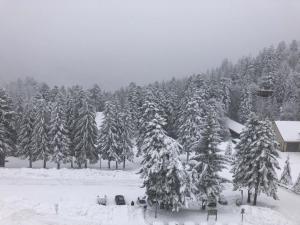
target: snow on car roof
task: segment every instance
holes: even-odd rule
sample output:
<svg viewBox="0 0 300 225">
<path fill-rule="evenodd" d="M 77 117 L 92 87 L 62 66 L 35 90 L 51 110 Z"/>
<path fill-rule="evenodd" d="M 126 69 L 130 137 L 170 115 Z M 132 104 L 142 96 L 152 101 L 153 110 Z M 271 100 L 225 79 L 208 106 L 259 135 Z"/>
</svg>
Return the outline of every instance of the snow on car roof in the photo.
<svg viewBox="0 0 300 225">
<path fill-rule="evenodd" d="M 300 121 L 275 121 L 275 123 L 281 135 L 285 142 L 300 142 Z"/>
<path fill-rule="evenodd" d="M 240 134 L 244 128 L 245 126 L 233 120 L 228 117 L 225 118 L 225 123 L 228 128 L 238 134 Z"/>
</svg>

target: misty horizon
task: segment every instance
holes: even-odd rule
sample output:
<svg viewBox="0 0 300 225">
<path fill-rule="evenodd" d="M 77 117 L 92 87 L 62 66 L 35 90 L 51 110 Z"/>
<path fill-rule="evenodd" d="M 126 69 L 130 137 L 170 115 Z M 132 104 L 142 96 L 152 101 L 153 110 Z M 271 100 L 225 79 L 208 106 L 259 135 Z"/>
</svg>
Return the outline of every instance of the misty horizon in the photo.
<svg viewBox="0 0 300 225">
<path fill-rule="evenodd" d="M 272 45 L 276 46 L 281 40 L 289 43 L 294 39 L 299 40 L 300 32 L 295 25 L 300 19 L 300 1 L 293 1 L 239 1 L 233 0 L 224 2 L 212 1 L 192 1 L 188 4 L 178 1 L 160 1 L 143 2 L 134 0 L 125 2 L 117 1 L 83 1 L 79 0 L 71 1 L 39 1 L 33 0 L 16 2 L 4 0 L 0 0 L 0 12 L 1 16 L 0 25 L 0 82 L 4 83 L 18 78 L 31 77 L 39 81 L 48 83 L 52 85 L 68 85 L 79 84 L 86 87 L 96 83 L 106 90 L 113 90 L 127 85 L 132 82 L 142 85 L 152 82 L 184 77 L 205 72 L 220 65 L 225 58 L 232 62 L 243 56 L 255 55 L 265 47 Z"/>
</svg>

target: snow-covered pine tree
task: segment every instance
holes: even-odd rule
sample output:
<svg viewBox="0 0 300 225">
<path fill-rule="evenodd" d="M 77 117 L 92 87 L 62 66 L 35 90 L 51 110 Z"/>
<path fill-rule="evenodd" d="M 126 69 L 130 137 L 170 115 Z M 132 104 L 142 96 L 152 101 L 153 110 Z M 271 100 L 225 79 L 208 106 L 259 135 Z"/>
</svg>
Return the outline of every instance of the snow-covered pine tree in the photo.
<svg viewBox="0 0 300 225">
<path fill-rule="evenodd" d="M 104 117 L 104 119 L 101 127 L 99 133 L 97 150 L 101 158 L 105 160 L 108 160 L 108 165 L 109 169 L 111 166 L 110 164 L 112 160 L 117 162 L 121 161 L 120 156 L 120 132 L 119 128 L 120 128 L 117 117 L 117 111 L 115 102 L 111 101 L 107 101 L 105 104 Z M 100 168 L 101 166 L 101 160 L 100 162 Z"/>
<path fill-rule="evenodd" d="M 293 187 L 293 191 L 295 191 L 295 192 L 300 194 L 300 174 L 299 174 L 295 183 Z"/>
<path fill-rule="evenodd" d="M 0 88 L 0 167 L 4 167 L 5 165 L 5 160 L 6 156 L 13 152 L 16 148 L 15 143 L 15 137 L 16 139 L 15 131 L 13 127 L 14 117 L 15 114 L 13 110 L 12 112 L 12 107 L 11 102 L 4 89 Z"/>
<path fill-rule="evenodd" d="M 131 161 L 133 160 L 134 156 L 133 149 L 133 145 L 131 139 L 131 138 L 133 135 L 133 130 L 129 115 L 125 112 L 123 112 L 119 113 L 118 119 L 119 123 L 119 138 L 121 153 L 120 157 L 123 161 L 123 169 L 125 169 L 125 164 L 126 160 Z"/>
<path fill-rule="evenodd" d="M 194 146 L 195 155 L 191 159 L 190 163 L 193 186 L 195 186 L 194 194 L 197 198 L 201 198 L 204 195 L 208 197 L 212 196 L 216 198 L 221 192 L 223 188 L 222 183 L 226 182 L 226 179 L 221 177 L 219 173 L 225 168 L 228 161 L 226 157 L 221 154 L 217 146 L 221 141 L 220 134 L 220 126 L 216 117 L 216 113 L 213 109 L 213 107 L 209 107 L 206 118 L 205 124 L 202 132 L 200 141 L 197 142 Z"/>
<path fill-rule="evenodd" d="M 184 198 L 187 185 L 187 175 L 181 162 L 179 156 L 181 147 L 177 141 L 167 136 L 163 128 L 165 124 L 165 120 L 158 114 L 159 110 L 155 103 L 149 103 L 147 102 L 144 104 L 150 107 L 148 111 L 154 112 L 154 114 L 151 121 L 146 122 L 145 129 L 145 133 L 141 148 L 143 153 L 142 168 L 140 172 L 144 181 L 143 184 L 146 189 L 146 194 L 150 201 L 156 201 L 161 205 L 168 209 L 177 210 L 184 204 Z"/>
<path fill-rule="evenodd" d="M 285 185 L 289 185 L 288 186 L 292 185 L 292 183 L 291 170 L 289 161 L 289 157 L 287 157 L 283 171 L 283 172 L 279 181 L 281 183 Z"/>
<path fill-rule="evenodd" d="M 102 92 L 99 86 L 100 85 L 94 84 L 94 86 L 90 89 L 88 90 L 89 94 L 89 98 L 91 103 L 95 108 L 96 112 L 102 112 L 104 109 L 104 101 Z"/>
<path fill-rule="evenodd" d="M 187 161 L 189 161 L 189 157 L 191 152 L 191 148 L 194 143 L 201 138 L 201 131 L 203 124 L 203 119 L 201 114 L 202 110 L 202 109 L 199 104 L 199 102 L 198 93 L 196 92 L 187 102 L 185 107 L 180 114 L 180 120 L 182 121 L 180 124 L 178 132 L 178 139 L 180 143 L 183 147 L 183 151 L 186 152 L 187 157 Z"/>
<path fill-rule="evenodd" d="M 134 129 L 138 131 L 141 114 L 142 100 L 142 89 L 134 83 L 130 83 L 129 87 L 128 88 L 128 103 L 129 107 L 130 117 L 132 121 L 131 123 L 134 125 Z"/>
<path fill-rule="evenodd" d="M 94 107 L 89 104 L 88 99 L 83 92 L 82 100 L 82 104 L 78 112 L 78 118 L 75 125 L 75 137 L 74 141 L 75 147 L 75 155 L 77 164 L 80 168 L 84 164 L 87 169 L 87 162 L 94 163 L 98 161 L 98 155 L 96 149 L 96 145 L 98 132 L 96 123 L 95 119 L 96 113 Z"/>
<path fill-rule="evenodd" d="M 244 89 L 242 95 L 240 104 L 238 113 L 239 119 L 240 122 L 244 124 L 245 123 L 246 123 L 249 117 L 253 111 L 252 95 L 250 89 L 248 88 L 246 89 Z"/>
<path fill-rule="evenodd" d="M 249 162 L 247 157 L 246 157 L 251 150 L 251 144 L 252 142 L 256 142 L 258 139 L 257 133 L 257 129 L 259 125 L 259 121 L 257 116 L 253 113 L 251 113 L 248 120 L 247 121 L 246 125 L 246 129 L 244 129 L 240 135 L 240 140 L 236 147 L 235 148 L 235 153 L 234 157 L 235 159 L 233 163 L 232 174 L 233 172 L 233 178 L 234 190 L 237 190 L 244 187 L 248 188 L 248 195 L 247 202 L 250 203 L 251 199 L 251 191 L 249 186 L 244 176 L 251 165 L 249 165 Z"/>
<path fill-rule="evenodd" d="M 33 103 L 29 102 L 25 104 L 24 111 L 21 120 L 20 125 L 20 129 L 18 137 L 18 143 L 19 143 L 17 155 L 21 157 L 22 158 L 28 158 L 29 162 L 29 168 L 32 168 L 33 156 L 33 141 L 34 135 L 33 131 L 34 127 L 34 122 L 35 124 L 34 118 Z"/>
<path fill-rule="evenodd" d="M 57 165 L 57 169 L 60 169 L 61 163 L 64 162 L 70 162 L 71 158 L 69 150 L 70 144 L 69 136 L 69 132 L 67 128 L 66 115 L 65 109 L 64 106 L 65 102 L 61 93 L 59 92 L 58 92 L 55 98 L 55 103 L 54 101 L 51 114 L 50 129 L 50 140 L 52 156 L 52 161 L 56 163 Z"/>
<path fill-rule="evenodd" d="M 161 112 L 162 113 L 160 108 L 155 102 L 155 97 L 153 94 L 152 90 L 148 89 L 147 88 L 146 94 L 147 92 L 146 96 L 145 101 L 141 109 L 142 113 L 142 115 L 139 122 L 139 128 L 138 135 L 136 143 L 137 147 L 137 156 L 139 156 L 143 154 L 142 146 L 145 138 L 146 132 L 146 127 L 150 121 L 152 121 L 154 117 L 157 112 Z"/>
<path fill-rule="evenodd" d="M 67 127 L 69 132 L 70 146 L 70 157 L 72 158 L 71 163 L 71 168 L 75 167 L 74 166 L 75 158 L 75 148 L 76 142 L 75 142 L 77 122 L 79 118 L 78 113 L 79 115 L 79 110 L 82 106 L 83 98 L 84 94 L 83 89 L 79 86 L 72 86 L 68 91 L 66 103 L 66 117 Z"/>
<path fill-rule="evenodd" d="M 274 132 L 273 133 L 271 122 L 267 120 L 265 121 L 259 121 L 257 117 L 253 114 L 252 114 L 244 130 L 241 135 L 241 140 L 236 147 L 236 157 L 233 170 L 234 184 L 238 187 L 245 187 L 249 190 L 254 190 L 254 199 L 253 204 L 256 205 L 258 195 L 262 192 L 278 200 L 277 193 L 277 185 L 278 179 L 274 168 L 280 168 L 277 160 L 278 154 L 278 143 L 276 142 Z"/>
<path fill-rule="evenodd" d="M 34 120 L 33 135 L 34 135 L 32 140 L 33 142 L 33 150 L 32 155 L 33 157 L 33 161 L 39 160 L 43 160 L 43 167 L 46 168 L 46 164 L 50 157 L 51 153 L 50 149 L 49 132 L 49 125 L 50 115 L 49 108 L 48 104 L 45 99 L 39 95 L 35 97 L 34 104 Z"/>
</svg>

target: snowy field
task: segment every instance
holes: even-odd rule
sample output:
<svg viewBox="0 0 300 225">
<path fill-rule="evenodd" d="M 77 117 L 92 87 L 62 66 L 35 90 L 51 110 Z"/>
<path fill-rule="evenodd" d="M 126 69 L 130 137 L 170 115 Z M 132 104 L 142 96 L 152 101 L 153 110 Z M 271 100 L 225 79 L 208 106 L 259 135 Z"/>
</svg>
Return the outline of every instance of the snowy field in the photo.
<svg viewBox="0 0 300 225">
<path fill-rule="evenodd" d="M 300 203 L 300 196 L 290 192 L 284 188 L 279 188 L 280 201 L 276 201 L 263 195 L 259 196 L 258 207 L 247 206 L 237 207 L 234 202 L 239 196 L 239 192 L 233 192 L 231 184 L 227 185 L 224 194 L 229 202 L 229 206 L 218 206 L 219 213 L 217 222 L 211 217 L 208 223 L 206 221 L 206 211 L 199 210 L 199 205 L 191 202 L 188 209 L 184 209 L 177 213 L 167 212 L 160 209 L 158 219 L 154 219 L 154 210 L 149 208 L 144 216 L 143 210 L 136 206 L 129 206 L 132 200 L 136 201 L 138 196 L 143 195 L 144 191 L 141 187 L 142 182 L 136 173 L 138 169 L 138 161 L 130 164 L 127 170 L 99 170 L 96 165 L 91 169 L 70 169 L 64 168 L 60 170 L 54 169 L 36 169 L 42 165 L 40 161 L 34 164 L 35 169 L 21 168 L 27 166 L 27 162 L 19 159 L 8 158 L 7 168 L 0 169 L 0 224 L 7 225 L 103 225 L 112 225 L 181 224 L 206 224 L 234 225 L 241 224 L 240 212 L 242 207 L 246 210 L 244 224 L 249 225 L 300 225 L 299 207 Z M 115 194 L 124 194 L 127 206 L 115 206 L 114 199 Z M 108 206 L 100 206 L 96 204 L 96 195 L 108 195 Z M 290 154 L 293 176 L 297 174 L 297 160 Z M 280 164 L 283 165 L 286 156 L 285 152 L 280 159 Z M 55 211 L 56 203 L 58 207 L 58 215 Z M 223 175 L 230 176 L 227 170 Z M 49 164 L 50 167 L 55 165 Z"/>
</svg>

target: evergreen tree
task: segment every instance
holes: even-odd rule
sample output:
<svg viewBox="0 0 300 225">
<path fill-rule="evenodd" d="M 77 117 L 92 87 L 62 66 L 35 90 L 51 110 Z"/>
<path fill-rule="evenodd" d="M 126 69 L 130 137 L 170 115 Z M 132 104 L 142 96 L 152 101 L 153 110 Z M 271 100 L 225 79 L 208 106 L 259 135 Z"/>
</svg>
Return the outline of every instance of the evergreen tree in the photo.
<svg viewBox="0 0 300 225">
<path fill-rule="evenodd" d="M 52 161 L 54 161 L 57 165 L 57 169 L 60 169 L 61 163 L 64 162 L 68 162 L 72 159 L 70 159 L 70 154 L 69 150 L 70 140 L 69 141 L 66 119 L 65 111 L 63 105 L 64 107 L 64 100 L 62 94 L 58 92 L 56 96 L 55 101 L 52 112 L 51 111 L 50 132 L 50 136 L 51 140 L 50 140 L 52 152 Z"/>
<path fill-rule="evenodd" d="M 152 121 L 155 116 L 156 113 L 158 112 L 162 113 L 160 108 L 159 107 L 154 101 L 155 98 L 152 91 L 148 89 L 147 91 L 146 98 L 141 110 L 142 110 L 142 115 L 140 119 L 139 126 L 139 130 L 137 140 L 137 144 L 136 142 L 137 148 L 137 156 L 144 154 L 144 151 L 142 149 L 143 142 L 145 138 L 147 126 L 150 121 Z"/>
<path fill-rule="evenodd" d="M 16 148 L 15 143 L 15 137 L 16 139 L 15 131 L 13 126 L 14 118 L 15 113 L 12 111 L 12 107 L 11 102 L 6 93 L 1 87 L 0 89 L 0 167 L 4 167 L 5 165 L 5 159 L 7 155 L 12 154 Z"/>
<path fill-rule="evenodd" d="M 280 168 L 277 161 L 278 153 L 278 146 L 273 132 L 271 123 L 268 121 L 259 121 L 257 117 L 253 114 L 252 114 L 246 125 L 246 129 L 241 134 L 241 140 L 236 147 L 236 154 L 233 171 L 233 181 L 236 187 L 246 187 L 249 191 L 254 190 L 254 200 L 253 204 L 256 205 L 258 194 L 262 192 L 276 199 L 277 199 L 277 185 L 278 179 L 274 168 Z M 248 194 L 248 202 L 250 198 Z"/>
<path fill-rule="evenodd" d="M 81 165 L 84 164 L 86 169 L 87 167 L 88 159 L 90 163 L 95 163 L 98 159 L 96 148 L 97 134 L 97 127 L 95 119 L 96 114 L 93 107 L 88 103 L 88 99 L 83 95 L 82 105 L 79 109 L 78 114 L 78 118 L 76 122 L 75 129 L 75 135 L 74 139 L 75 149 L 75 155 L 78 166 L 81 168 Z"/>
<path fill-rule="evenodd" d="M 129 115 L 125 112 L 126 113 L 120 113 L 118 117 L 119 123 L 119 137 L 121 153 L 120 157 L 122 158 L 123 162 L 123 169 L 125 169 L 125 164 L 126 160 L 133 161 L 134 156 L 133 149 L 133 145 L 131 139 L 133 131 Z"/>
<path fill-rule="evenodd" d="M 100 88 L 96 83 L 90 90 L 89 88 L 89 96 L 91 103 L 95 108 L 96 112 L 102 112 L 104 109 L 104 101 L 102 92 Z"/>
<path fill-rule="evenodd" d="M 50 157 L 51 153 L 49 146 L 50 145 L 49 136 L 49 114 L 50 114 L 48 105 L 45 99 L 41 98 L 41 96 L 37 96 L 34 102 L 34 115 L 35 113 L 34 119 L 33 136 L 33 150 L 32 154 L 33 158 L 33 161 L 39 160 L 43 160 L 43 167 L 46 168 L 46 164 Z"/>
<path fill-rule="evenodd" d="M 134 128 L 134 130 L 138 130 L 141 116 L 142 99 L 142 89 L 134 83 L 130 83 L 129 87 L 128 88 L 128 103 L 129 107 L 130 117 L 132 121 L 131 123 L 133 124 Z"/>
<path fill-rule="evenodd" d="M 204 195 L 208 197 L 212 196 L 216 198 L 221 192 L 223 187 L 222 183 L 226 181 L 226 179 L 222 178 L 219 173 L 226 167 L 227 159 L 222 155 L 217 147 L 221 140 L 219 133 L 220 127 L 216 117 L 216 114 L 213 108 L 209 108 L 204 127 L 202 133 L 200 141 L 194 145 L 195 151 L 195 155 L 191 159 L 191 163 L 190 163 L 192 170 L 192 181 L 195 187 L 194 194 L 199 198 Z"/>
<path fill-rule="evenodd" d="M 79 86 L 73 86 L 73 87 L 69 89 L 67 96 L 66 105 L 66 118 L 67 128 L 69 132 L 70 146 L 69 150 L 70 148 L 71 168 L 75 167 L 74 166 L 75 156 L 75 152 L 76 140 L 75 142 L 76 134 L 77 129 L 76 131 L 77 122 L 79 119 L 79 109 L 82 107 L 83 103 L 84 93 L 83 89 Z"/>
<path fill-rule="evenodd" d="M 108 166 L 110 169 L 110 162 L 113 161 L 119 162 L 121 160 L 120 157 L 120 145 L 119 147 L 120 141 L 120 134 L 119 125 L 117 119 L 116 105 L 112 102 L 108 100 L 105 104 L 104 117 L 103 123 L 101 127 L 99 132 L 98 145 L 97 149 L 99 154 L 104 160 L 108 160 Z"/>
<path fill-rule="evenodd" d="M 293 187 L 293 191 L 295 191 L 295 192 L 300 194 L 300 174 L 299 174 L 297 179 Z"/>
<path fill-rule="evenodd" d="M 183 110 L 182 108 L 181 117 L 181 121 L 182 121 L 179 127 L 178 135 L 179 137 L 179 142 L 182 144 L 184 152 L 186 152 L 187 156 L 187 161 L 189 161 L 189 157 L 191 152 L 191 148 L 194 143 L 201 138 L 201 129 L 203 125 L 203 119 L 201 114 L 202 110 L 199 104 L 199 100 L 196 96 L 196 94 L 192 96 L 192 97 L 187 103 L 185 108 Z"/>
<path fill-rule="evenodd" d="M 289 185 L 288 186 L 292 185 L 292 183 L 291 170 L 289 161 L 289 157 L 288 156 L 285 162 L 285 165 L 283 171 L 283 172 L 279 181 L 281 181 L 279 182 L 285 185 Z"/>
<path fill-rule="evenodd" d="M 28 158 L 29 162 L 29 168 L 32 168 L 33 156 L 33 141 L 34 135 L 33 131 L 35 122 L 34 119 L 34 115 L 33 106 L 31 102 L 30 102 L 25 105 L 25 106 L 23 115 L 21 119 L 19 135 L 18 136 L 18 143 L 19 143 L 17 156 L 18 155 L 22 158 Z"/>
<path fill-rule="evenodd" d="M 146 194 L 150 201 L 156 201 L 161 205 L 168 209 L 177 210 L 184 204 L 184 198 L 187 185 L 187 175 L 181 162 L 179 156 L 181 146 L 173 139 L 167 136 L 163 128 L 165 121 L 158 113 L 159 111 L 155 103 L 144 103 L 150 107 L 149 111 L 155 111 L 152 120 L 148 122 L 145 127 L 145 133 L 141 148 L 144 153 L 142 163 L 141 175 L 144 181 L 143 183 L 146 190 Z"/>
<path fill-rule="evenodd" d="M 245 123 L 246 123 L 249 117 L 253 111 L 252 95 L 250 89 L 248 88 L 244 90 L 243 91 L 240 104 L 238 115 L 239 115 L 239 121 L 244 124 Z"/>
</svg>

